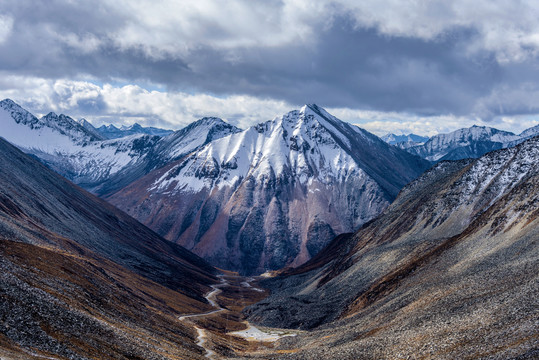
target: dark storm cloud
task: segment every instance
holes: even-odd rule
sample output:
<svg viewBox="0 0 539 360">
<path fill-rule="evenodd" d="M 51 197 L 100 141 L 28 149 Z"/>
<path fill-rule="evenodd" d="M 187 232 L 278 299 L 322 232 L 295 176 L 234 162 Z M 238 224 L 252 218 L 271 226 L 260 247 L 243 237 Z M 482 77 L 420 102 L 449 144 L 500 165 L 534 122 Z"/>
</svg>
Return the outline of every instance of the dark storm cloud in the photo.
<svg viewBox="0 0 539 360">
<path fill-rule="evenodd" d="M 478 97 L 484 95 L 493 86 L 504 81 L 502 70 L 491 54 L 484 54 L 482 58 L 468 58 L 461 55 L 460 44 L 475 35 L 467 30 L 461 30 L 453 36 L 430 42 L 415 39 L 380 36 L 376 31 L 367 29 L 354 30 L 344 19 L 337 19 L 339 25 L 321 33 L 316 48 L 288 46 L 277 49 L 250 49 L 239 52 L 239 59 L 234 63 L 220 61 L 225 56 L 210 52 L 197 56 L 201 80 L 206 88 L 216 92 L 236 91 L 284 99 L 292 103 L 318 102 L 333 107 L 357 107 L 396 111 L 412 111 L 420 113 L 459 112 L 469 111 Z"/>
<path fill-rule="evenodd" d="M 348 14 L 338 12 L 326 20 L 311 21 L 311 39 L 307 41 L 285 41 L 271 45 L 254 43 L 223 47 L 213 46 L 216 40 L 226 42 L 232 36 L 211 20 L 197 19 L 199 28 L 205 30 L 200 36 L 200 44 L 188 43 L 186 52 L 167 51 L 168 42 L 159 49 L 162 34 L 156 31 L 155 40 L 125 45 L 122 29 L 136 25 L 136 19 L 105 3 L 50 1 L 11 1 L 0 5 L 1 13 L 13 19 L 11 34 L 0 44 L 0 72 L 51 79 L 64 78 L 76 79 L 89 77 L 100 82 L 122 81 L 141 84 L 159 84 L 172 91 L 221 95 L 241 94 L 283 100 L 292 104 L 315 102 L 331 107 L 342 107 L 404 112 L 428 115 L 445 113 L 464 114 L 478 113 L 486 118 L 505 113 L 517 114 L 538 111 L 529 101 L 514 99 L 520 93 L 535 92 L 539 75 L 534 54 L 520 61 L 501 63 L 495 50 L 486 48 L 471 53 L 468 49 L 481 35 L 475 27 L 453 26 L 441 35 L 428 37 L 385 34 L 373 26 L 357 26 L 357 19 Z M 81 101 L 80 108 L 96 112 L 103 111 L 105 103 L 99 99 Z M 505 97 L 493 89 L 506 89 L 515 95 Z M 275 2 L 267 6 L 278 7 L 281 3 Z M 177 42 L 187 41 L 179 37 Z"/>
</svg>

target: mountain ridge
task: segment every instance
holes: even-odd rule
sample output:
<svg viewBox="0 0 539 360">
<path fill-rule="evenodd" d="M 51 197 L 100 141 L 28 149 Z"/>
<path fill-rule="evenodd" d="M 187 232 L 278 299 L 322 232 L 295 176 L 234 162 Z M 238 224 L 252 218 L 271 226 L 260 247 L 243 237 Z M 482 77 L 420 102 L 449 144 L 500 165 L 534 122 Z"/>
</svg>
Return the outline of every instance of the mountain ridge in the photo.
<svg viewBox="0 0 539 360">
<path fill-rule="evenodd" d="M 114 139 L 103 139 L 88 122 L 77 122 L 68 116 L 51 113 L 39 119 L 9 99 L 0 102 L 0 121 L 3 127 L 2 136 L 25 151 L 37 157 L 44 163 L 60 174 L 90 191 L 100 195 L 117 190 L 158 166 L 162 166 L 204 144 L 200 139 L 217 138 L 239 130 L 233 126 L 225 123 L 201 121 L 208 126 L 199 128 L 189 139 L 189 134 L 183 129 L 164 137 L 154 135 L 136 134 Z M 195 122 L 186 128 L 192 129 L 197 127 Z"/>
<path fill-rule="evenodd" d="M 142 134 L 156 136 L 166 136 L 175 132 L 170 130 L 153 127 L 142 127 L 139 123 L 135 123 L 129 126 L 123 125 L 119 128 L 112 124 L 107 125 L 103 125 L 99 127 L 95 128 L 90 124 L 95 130 L 98 133 L 105 139 L 115 139 L 124 137 L 132 135 Z"/>
<path fill-rule="evenodd" d="M 482 156 L 488 152 L 516 145 L 525 139 L 513 133 L 489 127 L 473 125 L 472 127 L 459 129 L 450 133 L 436 135 L 427 140 L 424 144 L 411 146 L 406 148 L 407 151 L 430 161 L 436 162 L 444 160 L 457 160 L 467 158 L 476 158 Z"/>
</svg>

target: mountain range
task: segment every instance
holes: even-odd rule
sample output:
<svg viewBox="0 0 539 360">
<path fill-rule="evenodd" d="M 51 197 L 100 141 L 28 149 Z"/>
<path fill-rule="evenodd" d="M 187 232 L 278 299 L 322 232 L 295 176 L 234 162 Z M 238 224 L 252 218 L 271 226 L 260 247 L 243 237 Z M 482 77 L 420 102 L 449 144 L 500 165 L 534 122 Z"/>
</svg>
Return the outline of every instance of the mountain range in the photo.
<svg viewBox="0 0 539 360">
<path fill-rule="evenodd" d="M 55 171 L 88 190 L 103 197 L 165 237 L 186 247 L 220 267 L 244 273 L 257 273 L 303 263 L 315 254 L 337 234 L 352 231 L 384 210 L 396 196 L 401 188 L 429 166 L 428 162 L 389 145 L 364 130 L 339 120 L 314 104 L 243 131 L 217 118 L 203 118 L 165 137 L 138 134 L 111 140 L 98 139 L 94 131 L 64 115 L 50 114 L 39 120 L 9 99 L 0 103 L 0 119 L 8 130 L 3 136 L 26 152 L 35 156 Z M 19 118 L 31 119 L 30 123 L 40 123 L 40 128 L 28 126 L 28 122 L 17 122 Z M 41 142 L 31 140 L 37 135 Z M 64 119 L 60 125 L 56 119 Z"/>
<path fill-rule="evenodd" d="M 348 359 L 535 359 L 539 356 L 537 322 L 539 271 L 539 139 L 536 126 L 518 135 L 476 127 L 443 136 L 426 147 L 432 162 L 411 154 L 333 116 L 313 104 L 242 131 L 216 118 L 204 118 L 167 136 L 137 134 L 109 140 L 86 123 L 53 112 L 39 119 L 8 99 L 0 102 L 0 135 L 17 147 L 0 138 L 0 359 Z M 273 269 L 262 276 L 242 276 L 213 267 L 209 262 L 249 275 Z M 57 173 L 68 175 L 103 198 L 96 197 Z M 476 155 L 490 146 L 487 142 L 502 143 L 502 149 Z M 469 157 L 461 160 L 441 160 L 452 153 Z M 155 230 L 151 230 L 126 213 L 131 213 Z M 208 261 L 174 242 L 186 245 Z"/>
<path fill-rule="evenodd" d="M 491 128 L 475 126 L 426 139 L 413 134 L 406 136 L 385 136 L 384 140 L 397 146 L 390 146 L 366 131 L 339 120 L 316 105 L 306 105 L 301 109 L 242 131 L 218 118 L 203 118 L 182 129 L 165 136 L 144 134 L 140 132 L 157 133 L 154 128 L 103 126 L 97 129 L 83 119 L 77 122 L 68 116 L 51 113 L 39 119 L 7 98 L 0 103 L 0 119 L 4 129 L 2 136 L 70 180 L 105 199 L 142 222 L 167 239 L 182 245 L 210 261 L 213 265 L 247 274 L 253 274 L 302 264 L 313 256 L 337 235 L 353 231 L 382 212 L 395 198 L 402 187 L 429 167 L 431 162 L 478 157 L 489 151 L 514 146 L 537 133 L 538 127 L 528 129 L 519 135 Z"/>
<path fill-rule="evenodd" d="M 91 126 L 97 132 L 106 139 L 115 139 L 132 135 L 142 134 L 160 136 L 166 136 L 171 134 L 175 131 L 152 127 L 143 127 L 137 123 L 129 126 L 122 126 L 118 128 L 112 124 L 108 125 L 103 125 L 97 128 L 93 127 L 89 122 L 85 122 L 84 126 L 88 128 Z"/>
<path fill-rule="evenodd" d="M 413 146 L 425 144 L 424 143 L 429 140 L 429 137 L 422 136 L 411 133 L 407 135 L 396 135 L 391 133 L 385 135 L 381 137 L 382 140 L 392 145 L 394 145 L 402 149 L 406 149 Z"/>
<path fill-rule="evenodd" d="M 51 113 L 39 119 L 11 100 L 7 99 L 0 102 L 0 122 L 2 126 L 1 136 L 24 151 L 37 157 L 45 164 L 63 176 L 95 194 L 102 194 L 119 189 L 155 168 L 177 159 L 212 140 L 240 130 L 216 118 L 206 118 L 192 124 L 187 128 L 163 137 L 155 135 L 137 134 L 111 140 L 107 139 L 88 123 L 84 121 L 79 123 L 68 116 Z"/>
</svg>

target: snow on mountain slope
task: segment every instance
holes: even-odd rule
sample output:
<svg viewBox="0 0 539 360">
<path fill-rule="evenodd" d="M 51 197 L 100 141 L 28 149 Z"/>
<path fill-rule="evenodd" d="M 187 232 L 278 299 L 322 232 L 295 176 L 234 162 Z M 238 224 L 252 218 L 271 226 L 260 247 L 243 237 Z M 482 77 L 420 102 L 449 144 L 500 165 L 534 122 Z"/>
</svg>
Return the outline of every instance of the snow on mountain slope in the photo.
<svg viewBox="0 0 539 360">
<path fill-rule="evenodd" d="M 519 136 L 524 139 L 526 139 L 539 135 L 539 125 L 536 125 L 536 126 L 529 128 L 523 131 Z"/>
<path fill-rule="evenodd" d="M 1 136 L 20 147 L 37 151 L 49 152 L 53 152 L 59 149 L 78 146 L 81 146 L 98 139 L 77 123 L 72 119 L 64 115 L 58 115 L 51 113 L 44 117 L 39 119 L 9 99 L 0 102 L 0 120 L 2 125 Z"/>
<path fill-rule="evenodd" d="M 240 130 L 215 118 L 200 120 L 183 129 L 164 138 L 152 135 L 136 134 L 116 139 L 104 140 L 102 136 L 95 133 L 93 126 L 85 121 L 78 122 L 65 115 L 58 115 L 51 113 L 39 119 L 9 99 L 0 102 L 0 135 L 26 152 L 36 156 L 51 168 L 68 179 L 95 193 L 102 193 L 116 190 L 150 171 L 190 152 L 210 140 Z"/>
<path fill-rule="evenodd" d="M 155 142 L 146 148 L 141 142 L 140 146 L 144 151 L 145 155 L 135 162 L 126 167 L 123 171 L 118 172 L 108 178 L 97 187 L 94 187 L 94 191 L 101 196 L 108 196 L 124 187 L 155 169 L 162 167 L 171 162 L 181 158 L 193 151 L 215 139 L 218 139 L 240 131 L 240 129 L 223 121 L 223 119 L 213 117 L 209 118 L 203 118 L 192 123 L 186 127 L 169 135 L 156 140 Z M 116 141 L 122 141 L 121 138 Z"/>
<path fill-rule="evenodd" d="M 112 175 L 133 163 L 137 162 L 145 154 L 144 149 L 154 144 L 159 139 L 141 135 L 125 138 L 119 141 L 115 140 L 102 141 L 68 116 L 51 113 L 38 120 L 31 114 L 10 100 L 5 100 L 0 103 L 0 121 L 2 125 L 1 136 L 24 151 L 37 157 L 57 172 L 76 183 L 83 185 L 102 182 Z"/>
<path fill-rule="evenodd" d="M 507 147 L 516 142 L 522 141 L 521 137 L 510 132 L 503 131 L 488 127 L 474 125 L 470 128 L 460 129 L 451 133 L 445 134 L 440 134 L 432 137 L 424 144 L 411 147 L 406 149 L 407 151 L 430 161 L 453 160 L 468 158 L 477 158 L 490 151 Z"/>
<path fill-rule="evenodd" d="M 247 273 L 254 273 L 302 263 L 316 253 L 336 234 L 351 231 L 380 213 L 392 200 L 401 188 L 428 167 L 428 163 L 401 150 L 388 145 L 375 136 L 357 127 L 341 121 L 315 105 L 307 105 L 301 109 L 235 134 L 213 141 L 179 161 L 149 174 L 107 199 L 172 241 L 178 242 L 219 266 Z"/>
<path fill-rule="evenodd" d="M 159 153 L 164 162 L 168 162 L 182 157 L 192 151 L 212 141 L 241 131 L 242 130 L 223 121 L 222 119 L 214 117 L 205 117 L 192 123 L 184 128 L 173 133 L 167 136 L 160 142 L 156 148 L 156 153 Z"/>
</svg>

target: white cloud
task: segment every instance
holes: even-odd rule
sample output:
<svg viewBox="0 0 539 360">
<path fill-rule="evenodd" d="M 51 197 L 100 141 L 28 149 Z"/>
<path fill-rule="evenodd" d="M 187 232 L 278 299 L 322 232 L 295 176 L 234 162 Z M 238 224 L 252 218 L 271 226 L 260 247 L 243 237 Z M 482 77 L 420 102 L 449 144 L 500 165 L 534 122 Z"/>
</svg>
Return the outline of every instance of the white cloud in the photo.
<svg viewBox="0 0 539 360">
<path fill-rule="evenodd" d="M 0 16 L 0 44 L 7 40 L 11 33 L 13 28 L 13 18 L 7 16 L 1 15 Z"/>
<path fill-rule="evenodd" d="M 110 36 L 119 47 L 144 49 L 148 55 L 156 57 L 169 56 L 181 56 L 198 47 L 205 46 L 221 49 L 235 49 L 245 47 L 270 47 L 296 42 L 316 42 L 316 37 L 323 31 L 334 25 L 335 16 L 343 15 L 352 18 L 358 28 L 373 28 L 382 34 L 390 36 L 419 38 L 429 41 L 448 35 L 456 28 L 467 28 L 476 33 L 474 40 L 465 49 L 471 54 L 484 50 L 493 51 L 500 62 L 522 61 L 531 55 L 535 56 L 539 50 L 539 1 L 476 0 L 472 3 L 467 0 L 446 1 L 442 0 L 428 1 L 376 0 L 327 0 L 323 1 L 293 0 L 258 2 L 247 0 L 232 0 L 225 3 L 214 0 L 184 1 L 160 1 L 144 0 L 140 1 L 116 0 L 104 2 L 110 13 L 119 13 L 126 18 L 124 25 Z"/>
<path fill-rule="evenodd" d="M 56 38 L 61 42 L 84 52 L 98 52 L 102 43 L 111 43 L 120 48 L 143 50 L 148 56 L 158 58 L 170 57 L 181 58 L 200 47 L 210 47 L 215 49 L 234 50 L 250 47 L 274 47 L 290 44 L 315 44 L 323 32 L 334 26 L 341 26 L 334 21 L 339 15 L 351 18 L 357 28 L 375 29 L 380 33 L 387 36 L 417 38 L 432 42 L 449 35 L 457 28 L 469 29 L 474 35 L 472 40 L 465 43 L 462 49 L 472 55 L 486 50 L 494 52 L 499 62 L 519 62 L 539 54 L 539 1 L 474 0 L 472 4 L 469 0 L 446 1 L 442 0 L 423 1 L 383 0 L 290 0 L 255 2 L 250 0 L 232 0 L 224 2 L 216 0 L 183 1 L 163 0 L 156 2 L 152 0 L 102 0 L 94 6 L 109 22 L 116 18 L 115 28 L 103 33 L 100 28 L 86 27 L 84 34 L 66 33 L 60 23 L 55 25 Z M 13 26 L 13 19 L 0 15 L 0 42 L 5 41 Z M 55 24 L 47 19 L 40 19 L 42 23 Z M 62 7 L 73 8 L 73 2 Z"/>
<path fill-rule="evenodd" d="M 124 0 L 116 0 L 106 4 L 114 12 L 122 13 L 127 19 L 124 27 L 109 36 L 122 48 L 133 48 L 144 49 L 149 56 L 156 57 L 184 55 L 195 49 L 205 46 L 220 49 L 232 49 L 246 47 L 272 47 L 298 41 L 302 42 L 312 40 L 313 25 L 319 21 L 314 16 L 304 16 L 320 6 L 310 5 L 287 1 L 282 3 L 273 1 L 263 2 L 255 2 L 248 0 L 232 0 L 225 2 L 210 0 L 186 1 L 161 1 L 157 3 L 151 0 L 134 1 Z"/>
<path fill-rule="evenodd" d="M 267 120 L 291 110 L 292 106 L 282 101 L 238 95 L 220 97 L 204 94 L 189 94 L 182 92 L 149 91 L 137 85 L 115 86 L 108 84 L 101 86 L 87 81 L 57 80 L 56 81 L 36 78 L 27 78 L 6 75 L 0 78 L 0 88 L 11 87 L 11 90 L 0 90 L 0 98 L 10 98 L 39 115 L 52 111 L 69 115 L 76 118 L 84 117 L 95 125 L 106 123 L 123 124 L 128 125 L 137 122 L 143 125 L 161 126 L 173 129 L 179 129 L 204 116 L 213 116 L 220 117 L 240 127 L 246 127 Z M 17 84 L 14 88 L 8 84 Z"/>
<path fill-rule="evenodd" d="M 213 116 L 220 117 L 237 126 L 244 128 L 279 116 L 299 107 L 285 102 L 271 99 L 261 99 L 252 96 L 238 95 L 219 97 L 206 94 L 190 94 L 183 92 L 150 91 L 137 85 L 114 86 L 110 84 L 98 85 L 89 81 L 75 81 L 64 79 L 54 81 L 45 79 L 24 77 L 0 74 L 0 89 L 10 89 L 0 91 L 0 99 L 11 98 L 37 115 L 42 115 L 50 111 L 67 114 L 75 118 L 85 118 L 97 126 L 104 124 L 130 125 L 136 122 L 146 126 L 159 126 L 172 129 L 179 129 L 204 116 Z M 406 113 L 365 110 L 345 108 L 326 108 L 329 112 L 342 120 L 355 124 L 380 136 L 389 133 L 404 134 L 413 133 L 430 136 L 440 133 L 445 133 L 474 125 L 489 126 L 518 133 L 539 123 L 539 110 L 528 115 L 500 115 L 494 116 L 485 121 L 478 117 L 456 116 L 452 115 L 422 116 Z M 514 102 L 513 98 L 524 95 L 525 91 L 509 95 L 509 102 Z M 531 102 L 538 97 L 539 93 L 533 93 L 525 99 Z"/>
<path fill-rule="evenodd" d="M 539 50 L 539 1 L 508 1 L 476 0 L 472 2 L 465 0 L 446 1 L 442 0 L 429 1 L 373 0 L 356 1 L 350 0 L 336 0 L 343 12 L 347 12 L 353 16 L 357 27 L 376 28 L 380 33 L 391 36 L 413 37 L 428 40 L 433 40 L 447 35 L 456 28 L 466 28 L 475 31 L 477 36 L 474 41 L 467 45 L 467 50 L 471 53 L 483 50 L 494 51 L 499 62 L 522 61 L 531 55 L 536 56 Z"/>
</svg>

